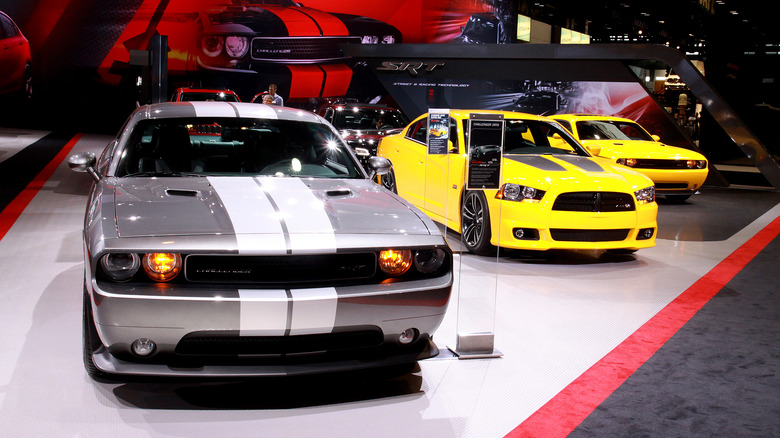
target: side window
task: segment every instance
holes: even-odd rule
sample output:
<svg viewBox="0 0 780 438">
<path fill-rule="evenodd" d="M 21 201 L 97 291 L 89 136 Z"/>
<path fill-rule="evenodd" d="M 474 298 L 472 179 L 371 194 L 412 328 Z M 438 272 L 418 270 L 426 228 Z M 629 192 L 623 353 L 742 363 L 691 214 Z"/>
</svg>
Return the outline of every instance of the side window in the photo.
<svg viewBox="0 0 780 438">
<path fill-rule="evenodd" d="M 427 118 L 423 118 L 416 122 L 411 125 L 407 132 L 406 137 L 415 141 L 423 143 L 427 143 Z"/>
<path fill-rule="evenodd" d="M 14 36 L 15 32 L 14 26 L 10 22 L 4 15 L 0 15 L 0 39 L 10 38 L 10 37 Z"/>
<path fill-rule="evenodd" d="M 570 132 L 573 133 L 572 127 L 570 123 L 570 122 L 562 120 L 556 120 L 556 121 Z"/>
<path fill-rule="evenodd" d="M 450 116 L 449 123 L 449 138 L 453 146 L 452 153 L 459 153 L 458 134 L 457 121 Z"/>
</svg>

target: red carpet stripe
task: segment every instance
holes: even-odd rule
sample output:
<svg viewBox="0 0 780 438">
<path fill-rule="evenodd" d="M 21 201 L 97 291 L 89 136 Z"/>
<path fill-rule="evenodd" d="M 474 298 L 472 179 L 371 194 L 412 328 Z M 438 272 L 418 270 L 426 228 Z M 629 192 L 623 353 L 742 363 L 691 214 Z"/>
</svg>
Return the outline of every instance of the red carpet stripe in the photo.
<svg viewBox="0 0 780 438">
<path fill-rule="evenodd" d="M 14 200 L 9 203 L 0 213 L 0 240 L 2 240 L 27 206 L 70 152 L 81 136 L 81 134 L 77 134 L 70 140 L 54 158 L 52 161 L 47 164 Z"/>
<path fill-rule="evenodd" d="M 780 233 L 780 217 L 778 217 L 691 286 L 607 355 L 570 384 L 506 436 L 511 437 L 565 437 L 574 429 L 684 325 L 739 272 Z"/>
</svg>

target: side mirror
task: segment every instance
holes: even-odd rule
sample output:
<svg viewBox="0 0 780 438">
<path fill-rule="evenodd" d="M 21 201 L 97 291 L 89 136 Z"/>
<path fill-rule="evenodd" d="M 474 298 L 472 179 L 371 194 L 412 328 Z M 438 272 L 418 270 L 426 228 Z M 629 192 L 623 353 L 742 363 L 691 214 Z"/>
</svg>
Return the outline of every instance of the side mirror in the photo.
<svg viewBox="0 0 780 438">
<path fill-rule="evenodd" d="M 375 156 L 371 156 L 368 160 L 368 166 L 372 173 L 371 178 L 380 175 L 384 175 L 389 172 L 392 165 L 390 161 L 383 157 Z"/>
<path fill-rule="evenodd" d="M 592 155 L 597 156 L 600 154 L 602 148 L 600 147 L 602 146 L 594 145 L 586 145 L 586 148 Z"/>
<path fill-rule="evenodd" d="M 554 133 L 552 137 L 554 139 L 559 140 L 563 140 L 562 136 L 558 133 Z"/>
<path fill-rule="evenodd" d="M 652 137 L 654 141 L 655 139 L 655 141 L 660 142 L 660 136 L 656 135 L 652 134 L 654 135 L 651 135 L 651 139 Z"/>
<path fill-rule="evenodd" d="M 69 168 L 77 172 L 88 172 L 92 178 L 97 182 L 100 178 L 95 169 L 96 159 L 97 161 L 95 154 L 90 152 L 83 153 L 78 153 L 69 157 L 68 162 Z"/>
</svg>

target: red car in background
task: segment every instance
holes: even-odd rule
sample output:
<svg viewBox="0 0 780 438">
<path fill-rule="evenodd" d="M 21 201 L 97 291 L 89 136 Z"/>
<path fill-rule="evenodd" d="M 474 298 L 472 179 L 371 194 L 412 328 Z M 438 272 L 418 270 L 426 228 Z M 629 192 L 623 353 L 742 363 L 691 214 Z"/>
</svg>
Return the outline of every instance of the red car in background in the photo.
<svg viewBox="0 0 780 438">
<path fill-rule="evenodd" d="M 15 93 L 27 99 L 32 97 L 32 79 L 31 52 L 29 43 L 12 19 L 6 14 L 0 11 L 0 94 Z"/>
<path fill-rule="evenodd" d="M 241 102 L 237 94 L 231 90 L 223 89 L 211 89 L 189 88 L 178 88 L 174 93 L 171 99 L 172 102 L 210 101 L 231 102 Z"/>
</svg>

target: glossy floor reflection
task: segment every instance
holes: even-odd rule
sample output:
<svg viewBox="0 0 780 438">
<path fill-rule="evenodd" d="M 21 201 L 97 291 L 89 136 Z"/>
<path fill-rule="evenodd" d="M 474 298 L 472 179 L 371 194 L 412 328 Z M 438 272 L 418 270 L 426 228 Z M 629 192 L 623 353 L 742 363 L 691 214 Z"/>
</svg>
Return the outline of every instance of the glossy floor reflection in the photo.
<svg viewBox="0 0 780 438">
<path fill-rule="evenodd" d="M 444 322 L 434 337 L 441 350 L 455 344 L 458 331 L 491 331 L 503 356 L 498 359 L 459 360 L 444 352 L 440 357 L 419 363 L 419 369 L 407 374 L 363 374 L 284 379 L 257 379 L 233 381 L 169 381 L 139 378 L 128 382 L 98 382 L 87 377 L 81 362 L 81 284 L 83 275 L 81 233 L 89 176 L 72 172 L 62 163 L 0 242 L 0 319 L 3 330 L 0 349 L 0 436 L 41 437 L 91 436 L 132 437 L 202 437 L 235 436 L 340 437 L 349 436 L 400 437 L 504 436 L 768 223 L 780 215 L 780 193 L 708 187 L 682 205 L 659 202 L 659 236 L 657 246 L 629 256 L 610 256 L 598 251 L 556 252 L 545 254 L 503 251 L 496 257 L 458 256 L 457 289 Z M 103 149 L 108 137 L 87 135 L 74 147 L 74 152 Z"/>
</svg>

